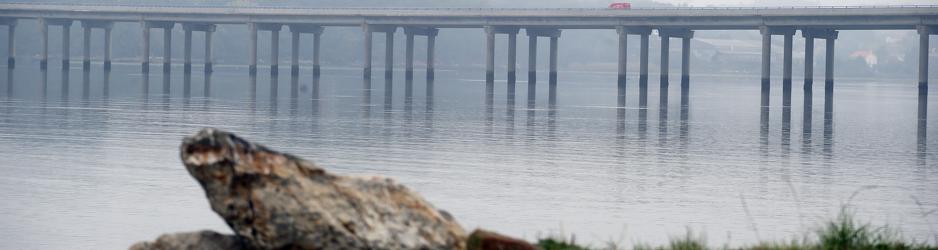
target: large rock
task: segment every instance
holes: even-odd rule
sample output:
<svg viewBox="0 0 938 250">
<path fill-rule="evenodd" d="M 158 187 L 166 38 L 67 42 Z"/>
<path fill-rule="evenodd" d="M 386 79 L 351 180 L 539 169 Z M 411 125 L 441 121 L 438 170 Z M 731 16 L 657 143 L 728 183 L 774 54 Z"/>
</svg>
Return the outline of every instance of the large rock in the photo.
<svg viewBox="0 0 938 250">
<path fill-rule="evenodd" d="M 473 233 L 468 236 L 467 245 L 467 250 L 538 250 L 535 246 L 523 240 L 510 237 L 493 232 L 480 229 L 476 229 Z"/>
<path fill-rule="evenodd" d="M 417 194 L 388 178 L 370 177 L 364 178 L 340 176 L 329 173 L 314 164 L 291 155 L 276 152 L 223 131 L 206 128 L 193 136 L 185 138 L 181 146 L 181 158 L 188 171 L 203 187 L 213 210 L 223 218 L 235 233 L 253 248 L 348 249 L 465 249 L 466 233 L 450 215 L 435 208 Z"/>
<path fill-rule="evenodd" d="M 214 250 L 219 249 L 236 250 L 249 249 L 242 239 L 236 236 L 230 235 L 225 235 L 210 231 L 195 232 L 168 234 L 163 235 L 153 242 L 143 242 L 137 243 L 130 247 L 130 250 L 178 250 L 182 249 L 191 250 Z"/>
</svg>

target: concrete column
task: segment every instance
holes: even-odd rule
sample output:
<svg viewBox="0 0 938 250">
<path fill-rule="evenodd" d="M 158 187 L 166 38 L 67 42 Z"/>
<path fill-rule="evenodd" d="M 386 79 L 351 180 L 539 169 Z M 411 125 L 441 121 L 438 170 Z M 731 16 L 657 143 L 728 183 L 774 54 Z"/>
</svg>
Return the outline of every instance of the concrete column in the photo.
<svg viewBox="0 0 938 250">
<path fill-rule="evenodd" d="M 835 38 L 827 38 L 826 43 L 825 74 L 825 94 L 832 94 L 834 81 L 833 75 L 834 67 L 834 46 Z"/>
<path fill-rule="evenodd" d="M 48 61 L 48 25 L 45 19 L 39 19 L 39 25 L 41 36 L 41 50 L 40 69 L 47 69 Z"/>
<path fill-rule="evenodd" d="M 650 34 L 640 34 L 640 60 L 639 58 L 640 67 L 639 84 L 640 92 L 643 94 L 640 96 L 645 96 L 647 94 L 647 90 L 649 62 L 649 38 Z"/>
<path fill-rule="evenodd" d="M 191 74 L 192 54 L 192 30 L 186 28 L 184 31 L 184 74 Z"/>
<path fill-rule="evenodd" d="M 508 55 L 507 76 L 508 84 L 515 84 L 516 80 L 517 53 L 517 33 L 508 33 Z"/>
<path fill-rule="evenodd" d="M 298 31 L 294 31 L 291 29 L 291 68 L 291 76 L 295 76 L 299 75 L 299 54 L 300 46 L 299 48 L 300 36 L 301 35 Z"/>
<path fill-rule="evenodd" d="M 141 57 L 142 71 L 144 73 L 149 73 L 150 46 L 150 28 L 147 24 L 143 24 L 143 32 L 142 43 L 141 47 L 143 52 Z"/>
<path fill-rule="evenodd" d="M 428 82 L 433 80 L 435 77 L 434 65 L 435 63 L 435 40 L 436 34 L 432 34 L 427 37 L 427 78 Z"/>
<path fill-rule="evenodd" d="M 690 53 L 691 37 L 682 37 L 682 71 L 681 86 L 682 92 L 687 90 L 689 86 L 689 81 Z"/>
<path fill-rule="evenodd" d="M 623 94 L 626 87 L 627 69 L 627 31 L 622 27 L 617 27 L 618 41 L 618 72 L 617 85 L 620 93 Z"/>
<path fill-rule="evenodd" d="M 372 57 L 372 32 L 367 24 L 363 26 L 364 32 L 364 58 L 363 75 L 365 79 L 371 79 Z"/>
<path fill-rule="evenodd" d="M 12 69 L 15 68 L 15 32 L 16 24 L 12 24 L 8 25 L 8 60 L 7 65 L 8 63 L 8 68 Z"/>
<path fill-rule="evenodd" d="M 104 29 L 104 70 L 106 71 L 110 71 L 112 62 L 111 63 L 112 45 L 112 28 L 108 27 Z"/>
<path fill-rule="evenodd" d="M 393 30 L 385 32 L 386 43 L 385 56 L 385 79 L 393 79 L 393 68 L 394 62 L 393 57 L 394 53 L 394 35 L 395 31 Z"/>
<path fill-rule="evenodd" d="M 928 58 L 929 52 L 929 44 L 930 32 L 928 27 L 921 26 L 917 28 L 920 37 L 919 42 L 919 66 L 918 85 L 920 94 L 927 93 L 928 85 L 928 66 L 929 62 Z"/>
<path fill-rule="evenodd" d="M 172 27 L 163 28 L 163 71 L 168 73 L 171 69 L 171 65 L 172 59 L 171 60 L 172 44 Z"/>
<path fill-rule="evenodd" d="M 550 38 L 549 64 L 549 84 L 557 84 L 558 54 L 558 43 L 559 37 L 554 36 Z"/>
<path fill-rule="evenodd" d="M 783 107 L 789 107 L 791 103 L 792 66 L 793 48 L 793 34 L 784 34 L 784 43 L 783 66 Z"/>
<path fill-rule="evenodd" d="M 321 33 L 318 32 L 313 34 L 313 76 L 315 77 L 319 77 L 321 72 L 320 71 L 320 51 L 321 37 Z"/>
<path fill-rule="evenodd" d="M 529 39 L 528 52 L 529 57 L 528 64 L 528 84 L 532 84 L 536 83 L 536 65 L 537 59 L 536 61 L 537 53 L 537 36 L 528 34 Z"/>
<path fill-rule="evenodd" d="M 486 83 L 490 83 L 490 84 L 494 82 L 494 60 L 495 46 L 495 32 L 494 27 L 488 26 L 485 27 L 486 39 L 486 49 L 485 53 L 486 71 L 485 80 L 486 78 Z"/>
<path fill-rule="evenodd" d="M 257 42 L 258 44 L 257 23 L 248 23 L 249 33 L 249 38 L 250 42 L 249 47 L 249 75 L 256 75 L 257 71 Z"/>
<path fill-rule="evenodd" d="M 413 75 L 414 53 L 414 34 L 406 34 L 405 49 L 405 79 L 409 80 L 413 80 Z"/>
<path fill-rule="evenodd" d="M 270 71 L 271 75 L 279 75 L 279 29 L 271 30 L 271 42 L 270 46 L 271 48 L 271 52 L 270 59 L 271 57 L 270 67 Z"/>
<path fill-rule="evenodd" d="M 204 72 L 207 73 L 213 72 L 213 53 L 212 42 L 213 30 L 205 31 L 205 36 L 204 59 Z"/>
<path fill-rule="evenodd" d="M 804 91 L 808 91 L 813 89 L 814 60 L 814 37 L 805 37 L 805 58 L 804 67 L 805 65 L 804 74 Z"/>
<path fill-rule="evenodd" d="M 669 46 L 670 48 L 669 41 L 670 37 L 664 34 L 661 38 L 660 66 L 660 83 L 662 89 L 666 89 L 668 85 L 669 65 Z M 661 35 L 660 30 L 659 31 L 659 35 Z"/>
<path fill-rule="evenodd" d="M 71 24 L 62 25 L 62 63 L 63 69 L 68 69 L 70 62 L 70 30 Z"/>
<path fill-rule="evenodd" d="M 766 26 L 761 28 L 762 38 L 762 54 L 761 77 L 761 91 L 762 95 L 761 104 L 762 107 L 769 107 L 770 81 L 771 59 L 771 34 Z"/>
<path fill-rule="evenodd" d="M 92 31 L 90 26 L 85 26 L 83 23 L 83 58 L 82 63 L 84 71 L 90 70 L 91 58 L 90 54 L 91 32 Z"/>
</svg>

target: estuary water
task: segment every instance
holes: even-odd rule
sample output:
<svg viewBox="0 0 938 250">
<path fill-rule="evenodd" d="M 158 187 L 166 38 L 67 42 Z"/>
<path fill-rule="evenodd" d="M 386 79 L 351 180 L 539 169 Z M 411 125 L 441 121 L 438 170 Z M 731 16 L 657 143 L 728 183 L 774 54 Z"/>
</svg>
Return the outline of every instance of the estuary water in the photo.
<svg viewBox="0 0 938 250">
<path fill-rule="evenodd" d="M 562 72 L 555 89 L 540 81 L 532 88 L 521 78 L 511 94 L 505 81 L 496 81 L 489 94 L 481 71 L 438 71 L 436 80 L 428 84 L 420 70 L 411 84 L 397 71 L 393 81 L 384 81 L 378 69 L 372 82 L 362 81 L 360 69 L 324 68 L 321 79 L 313 81 L 311 69 L 303 68 L 298 79 L 285 74 L 272 78 L 263 68 L 256 78 L 249 77 L 245 68 L 219 66 L 214 74 L 183 75 L 181 66 L 166 76 L 157 65 L 148 76 L 140 73 L 139 65 L 118 65 L 108 74 L 98 66 L 86 73 L 79 66 L 65 72 L 54 66 L 47 73 L 25 63 L 14 70 L 0 70 L 0 145 L 0 249 L 123 249 L 137 241 L 154 239 L 162 233 L 206 229 L 230 232 L 224 222 L 211 211 L 200 187 L 188 174 L 177 157 L 180 139 L 204 127 L 216 127 L 318 163 L 329 171 L 345 174 L 390 176 L 417 191 L 436 206 L 451 212 L 466 229 L 481 227 L 528 239 L 561 235 L 598 247 L 611 242 L 627 245 L 638 243 L 661 244 L 690 230 L 717 246 L 801 238 L 846 207 L 862 220 L 891 226 L 910 238 L 934 243 L 938 234 L 938 98 L 936 91 L 929 93 L 929 117 L 919 117 L 919 97 L 914 79 L 838 78 L 832 99 L 826 102 L 821 78 L 816 82 L 810 102 L 805 102 L 801 79 L 795 79 L 790 108 L 783 105 L 781 81 L 773 81 L 769 109 L 761 109 L 759 79 L 755 76 L 693 75 L 686 95 L 682 96 L 677 74 L 664 96 L 655 77 L 648 83 L 647 106 L 642 106 L 637 76 L 630 76 L 624 100 L 618 99 L 614 73 Z"/>
</svg>

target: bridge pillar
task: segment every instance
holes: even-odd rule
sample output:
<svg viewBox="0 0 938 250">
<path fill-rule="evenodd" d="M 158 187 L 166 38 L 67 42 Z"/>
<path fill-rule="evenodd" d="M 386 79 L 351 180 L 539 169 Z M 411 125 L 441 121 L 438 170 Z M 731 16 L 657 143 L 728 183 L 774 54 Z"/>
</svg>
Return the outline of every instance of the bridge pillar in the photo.
<svg viewBox="0 0 938 250">
<path fill-rule="evenodd" d="M 838 31 L 831 29 L 803 29 L 802 33 L 805 38 L 811 42 L 805 44 L 811 48 L 806 48 L 806 53 L 813 53 L 813 39 L 826 39 L 825 64 L 825 122 L 827 122 L 833 111 L 833 81 L 834 59 L 834 42 L 838 35 Z M 813 56 L 810 58 L 806 58 L 806 70 L 809 67 L 813 67 L 813 62 L 807 60 L 813 60 Z M 809 91 L 808 81 L 810 80 L 806 79 L 805 91 Z M 812 72 L 806 72 L 806 76 L 807 78 L 809 73 L 813 74 L 813 69 Z M 825 125 L 825 131 L 827 128 L 826 123 Z"/>
<path fill-rule="evenodd" d="M 826 38 L 825 61 L 825 94 L 832 94 L 833 90 L 834 78 L 833 74 L 834 70 L 834 58 L 835 50 L 834 52 L 836 37 L 832 38 Z"/>
<path fill-rule="evenodd" d="M 192 57 L 192 32 L 197 31 L 204 32 L 205 47 L 204 48 L 204 72 L 208 73 L 212 72 L 212 62 L 213 58 L 212 47 L 212 34 L 216 28 L 215 24 L 203 23 L 183 23 L 182 27 L 185 32 L 185 39 L 184 48 L 185 59 L 184 70 L 187 74 L 191 73 Z"/>
<path fill-rule="evenodd" d="M 532 34 L 528 33 L 529 42 L 528 49 L 529 60 L 528 61 L 528 84 L 536 84 L 536 67 L 537 59 L 536 61 L 537 53 L 536 55 L 537 49 L 537 36 Z"/>
<path fill-rule="evenodd" d="M 48 46 L 49 42 L 48 33 L 48 24 L 45 18 L 39 20 L 39 25 L 41 36 L 41 48 L 40 69 L 47 69 L 48 61 Z"/>
<path fill-rule="evenodd" d="M 761 106 L 764 108 L 770 105 L 769 101 L 770 95 L 770 82 L 771 60 L 771 33 L 768 27 L 760 27 L 760 32 L 762 36 L 762 46 L 761 77 Z"/>
<path fill-rule="evenodd" d="M 691 34 L 682 38 L 682 72 L 681 85 L 682 93 L 686 93 L 686 91 L 689 87 L 690 55 L 690 47 L 691 43 L 692 33 Z"/>
<path fill-rule="evenodd" d="M 142 45 L 141 68 L 143 73 L 149 73 L 150 46 L 150 27 L 144 23 L 142 31 L 143 31 L 142 36 Z"/>
<path fill-rule="evenodd" d="M 249 27 L 251 38 L 251 65 L 250 70 L 252 75 L 257 73 L 257 31 L 270 31 L 270 48 L 270 75 L 279 75 L 279 33 L 282 28 L 283 24 L 277 23 L 250 23 Z"/>
<path fill-rule="evenodd" d="M 62 25 L 62 69 L 68 69 L 70 65 L 70 32 L 71 22 L 70 19 L 67 23 Z"/>
<path fill-rule="evenodd" d="M 204 42 L 204 72 L 209 73 L 213 72 L 213 60 L 214 60 L 213 56 L 212 39 L 214 31 L 214 25 L 212 25 L 212 29 L 205 31 L 204 36 L 205 41 Z"/>
<path fill-rule="evenodd" d="M 113 23 L 109 21 L 87 20 L 82 20 L 81 23 L 83 30 L 83 70 L 90 70 L 91 62 L 91 53 L 90 48 L 92 32 L 94 28 L 104 29 L 104 58 L 105 70 L 110 70 L 110 31 L 113 25 Z"/>
<path fill-rule="evenodd" d="M 385 75 L 387 79 L 393 76 L 391 70 L 393 70 L 393 34 L 397 27 L 392 25 L 375 25 L 363 24 L 364 38 L 364 66 L 363 75 L 365 79 L 371 79 L 372 57 L 372 32 L 382 32 L 386 34 L 386 60 L 385 64 L 386 70 Z"/>
<path fill-rule="evenodd" d="M 407 80 L 413 80 L 413 42 L 414 36 L 427 36 L 427 80 L 433 80 L 433 67 L 434 55 L 435 37 L 438 33 L 438 29 L 431 27 L 405 26 L 403 28 L 408 40 L 406 60 L 407 72 L 411 73 L 405 73 Z"/>
<path fill-rule="evenodd" d="M 300 48 L 299 44 L 300 40 L 300 34 L 298 31 L 291 29 L 291 76 L 295 76 L 299 75 L 299 52 Z"/>
<path fill-rule="evenodd" d="M 559 36 L 550 36 L 549 67 L 549 84 L 553 85 L 557 83 L 558 56 L 558 44 Z"/>
<path fill-rule="evenodd" d="M 507 82 L 510 86 L 516 83 L 516 77 L 517 55 L 517 32 L 512 33 L 508 33 L 508 49 Z"/>
<path fill-rule="evenodd" d="M 650 29 L 645 33 L 638 34 L 640 35 L 640 56 L 639 61 L 640 65 L 639 80 L 640 103 L 646 103 L 647 101 L 648 72 L 649 66 L 649 43 Z"/>
<path fill-rule="evenodd" d="M 249 46 L 249 75 L 256 75 L 257 71 L 257 60 L 258 28 L 258 23 L 248 23 L 250 45 Z"/>
<path fill-rule="evenodd" d="M 832 94 L 833 88 L 834 53 L 834 42 L 838 36 L 838 31 L 831 29 L 803 29 L 802 33 L 805 39 L 826 39 L 825 64 L 825 91 L 826 95 Z M 813 54 L 813 41 L 811 50 Z"/>
<path fill-rule="evenodd" d="M 394 34 L 397 28 L 395 27 L 385 32 L 386 47 L 385 52 L 385 79 L 393 79 L 393 70 L 394 62 L 393 58 L 394 52 Z"/>
<path fill-rule="evenodd" d="M 300 39 L 303 33 L 313 33 L 313 63 L 314 67 L 313 72 L 314 78 L 319 76 L 319 53 L 320 36 L 323 31 L 322 27 L 318 25 L 306 24 L 288 24 L 289 28 L 292 34 L 292 39 L 291 43 L 292 47 L 291 53 L 291 75 L 295 76 L 299 75 L 299 67 Z"/>
<path fill-rule="evenodd" d="M 271 53 L 270 57 L 271 62 L 270 63 L 270 71 L 271 75 L 279 75 L 279 33 L 280 29 L 278 24 L 278 28 L 271 30 Z"/>
<path fill-rule="evenodd" d="M 618 75 L 617 80 L 617 84 L 620 96 L 624 94 L 624 91 L 626 87 L 627 59 L 627 29 L 622 26 L 616 28 L 617 33 L 618 37 L 618 64 L 617 71 Z"/>
<path fill-rule="evenodd" d="M 435 38 L 437 34 L 438 29 L 432 29 L 432 31 L 427 37 L 427 71 L 426 76 L 428 83 L 432 81 L 435 77 L 435 71 L 434 67 L 435 61 Z M 432 90 L 432 88 L 428 88 L 428 92 Z"/>
<path fill-rule="evenodd" d="M 536 84 L 536 63 L 537 41 L 537 37 L 550 37 L 550 49 L 549 68 L 550 72 L 549 79 L 549 84 L 556 84 L 557 76 L 557 52 L 558 40 L 561 33 L 561 29 L 543 28 L 526 28 L 526 33 L 529 37 L 529 65 L 528 80 L 529 84 Z"/>
<path fill-rule="evenodd" d="M 364 79 L 371 79 L 372 57 L 372 31 L 370 25 L 363 25 L 364 35 L 364 40 L 363 75 Z"/>
<path fill-rule="evenodd" d="M 163 70 L 165 74 L 171 71 L 171 42 L 172 30 L 175 25 L 175 22 L 169 21 L 145 21 L 142 23 L 143 27 L 143 70 L 144 74 L 149 72 L 149 59 L 150 51 L 149 53 L 150 41 L 150 29 L 155 28 L 163 29 L 163 46 L 164 44 L 163 53 Z"/>
<path fill-rule="evenodd" d="M 112 52 L 112 28 L 107 26 L 104 30 L 104 71 L 110 71 L 112 66 L 111 56 Z"/>
<path fill-rule="evenodd" d="M 761 81 L 761 90 L 762 96 L 761 103 L 762 107 L 768 107 L 770 98 L 771 58 L 771 43 L 772 35 L 782 35 L 785 37 L 784 64 L 783 69 L 784 67 L 783 81 L 787 79 L 787 84 L 783 93 L 783 99 L 791 101 L 790 100 L 791 50 L 791 40 L 796 30 L 790 27 L 775 27 L 763 26 L 759 28 L 762 36 L 762 65 L 761 70 L 762 74 Z"/>
<path fill-rule="evenodd" d="M 406 37 L 405 44 L 405 79 L 409 81 L 413 79 L 414 49 L 414 34 L 405 32 Z"/>
<path fill-rule="evenodd" d="M 186 29 L 184 25 L 184 74 L 191 74 L 192 54 L 192 30 Z"/>
<path fill-rule="evenodd" d="M 807 92 L 808 91 L 813 89 L 814 60 L 814 38 L 812 37 L 805 36 L 805 58 L 804 67 L 805 65 L 804 74 L 804 83 L 803 90 Z"/>
<path fill-rule="evenodd" d="M 660 87 L 663 92 L 661 94 L 666 96 L 668 87 L 669 65 L 669 57 L 670 37 L 659 29 L 660 43 Z"/>
<path fill-rule="evenodd" d="M 485 26 L 486 38 L 486 82 L 490 84 L 494 83 L 495 43 L 495 36 L 498 34 L 506 34 L 508 37 L 508 63 L 507 61 L 508 84 L 514 84 L 516 80 L 516 76 L 517 34 L 520 29 L 518 27 L 510 26 Z"/>
<path fill-rule="evenodd" d="M 92 28 L 82 23 L 83 33 L 83 52 L 82 50 L 83 56 L 82 63 L 84 71 L 90 70 L 91 60 L 90 52 L 91 34 Z"/>
<path fill-rule="evenodd" d="M 8 53 L 7 68 L 11 69 L 15 68 L 15 30 L 17 23 L 17 19 L 4 19 L 0 20 L 0 24 L 6 25 L 8 28 Z"/>
<path fill-rule="evenodd" d="M 938 33 L 938 27 L 918 26 L 917 29 L 920 37 L 919 42 L 919 63 L 918 86 L 920 95 L 927 95 L 928 85 L 928 68 L 929 62 L 928 58 L 929 52 L 929 39 L 931 34 Z"/>
<path fill-rule="evenodd" d="M 313 75 L 316 79 L 317 78 L 319 77 L 321 73 L 320 68 L 320 58 L 321 36 L 322 32 L 318 32 L 313 34 Z"/>
<path fill-rule="evenodd" d="M 172 44 L 172 26 L 167 28 L 163 28 L 163 72 L 171 72 L 171 66 L 172 58 L 171 60 Z"/>
<path fill-rule="evenodd" d="M 930 35 L 938 32 L 938 27 L 930 26 L 918 26 L 917 30 L 919 34 L 919 58 L 918 101 L 918 123 L 917 130 L 919 150 L 921 153 L 927 141 L 926 139 L 927 127 L 927 109 L 928 85 L 929 43 Z"/>
<path fill-rule="evenodd" d="M 792 63 L 793 51 L 793 39 L 794 31 L 790 34 L 784 34 L 783 69 L 783 107 L 789 107 L 791 104 L 792 72 L 793 62 Z"/>
<path fill-rule="evenodd" d="M 494 81 L 494 70 L 495 36 L 495 32 L 494 27 L 490 26 L 485 26 L 486 40 L 486 49 L 485 53 L 486 71 L 485 79 L 487 84 L 492 84 Z"/>
</svg>

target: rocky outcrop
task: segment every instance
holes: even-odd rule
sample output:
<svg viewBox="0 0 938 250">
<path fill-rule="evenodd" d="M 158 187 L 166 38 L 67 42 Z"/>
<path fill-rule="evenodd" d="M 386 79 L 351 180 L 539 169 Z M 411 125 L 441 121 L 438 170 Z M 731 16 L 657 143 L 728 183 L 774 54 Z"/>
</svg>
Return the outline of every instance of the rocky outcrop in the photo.
<svg viewBox="0 0 938 250">
<path fill-rule="evenodd" d="M 197 232 L 193 232 L 169 234 L 165 234 L 161 236 L 156 240 L 152 242 L 143 242 L 137 243 L 130 247 L 130 250 L 175 250 L 180 249 L 203 250 L 210 250 L 221 249 L 236 250 L 249 249 L 239 237 L 231 235 L 224 235 L 210 231 L 201 231 Z"/>
<path fill-rule="evenodd" d="M 467 250 L 537 250 L 538 248 L 523 240 L 514 238 L 489 231 L 477 229 L 468 237 L 467 246 Z"/>
<path fill-rule="evenodd" d="M 151 243 L 138 243 L 139 249 L 212 249 L 237 249 L 241 246 L 264 249 L 285 248 L 310 249 L 465 249 L 466 236 L 464 231 L 448 213 L 438 210 L 414 192 L 388 178 L 372 177 L 350 177 L 335 175 L 309 162 L 288 154 L 279 153 L 260 145 L 251 143 L 230 133 L 212 129 L 205 129 L 184 140 L 180 148 L 182 161 L 189 172 L 202 186 L 213 210 L 224 219 L 237 236 L 225 236 L 207 232 L 188 234 L 166 235 Z M 183 244 L 190 244 L 197 247 L 177 247 Z"/>
</svg>

